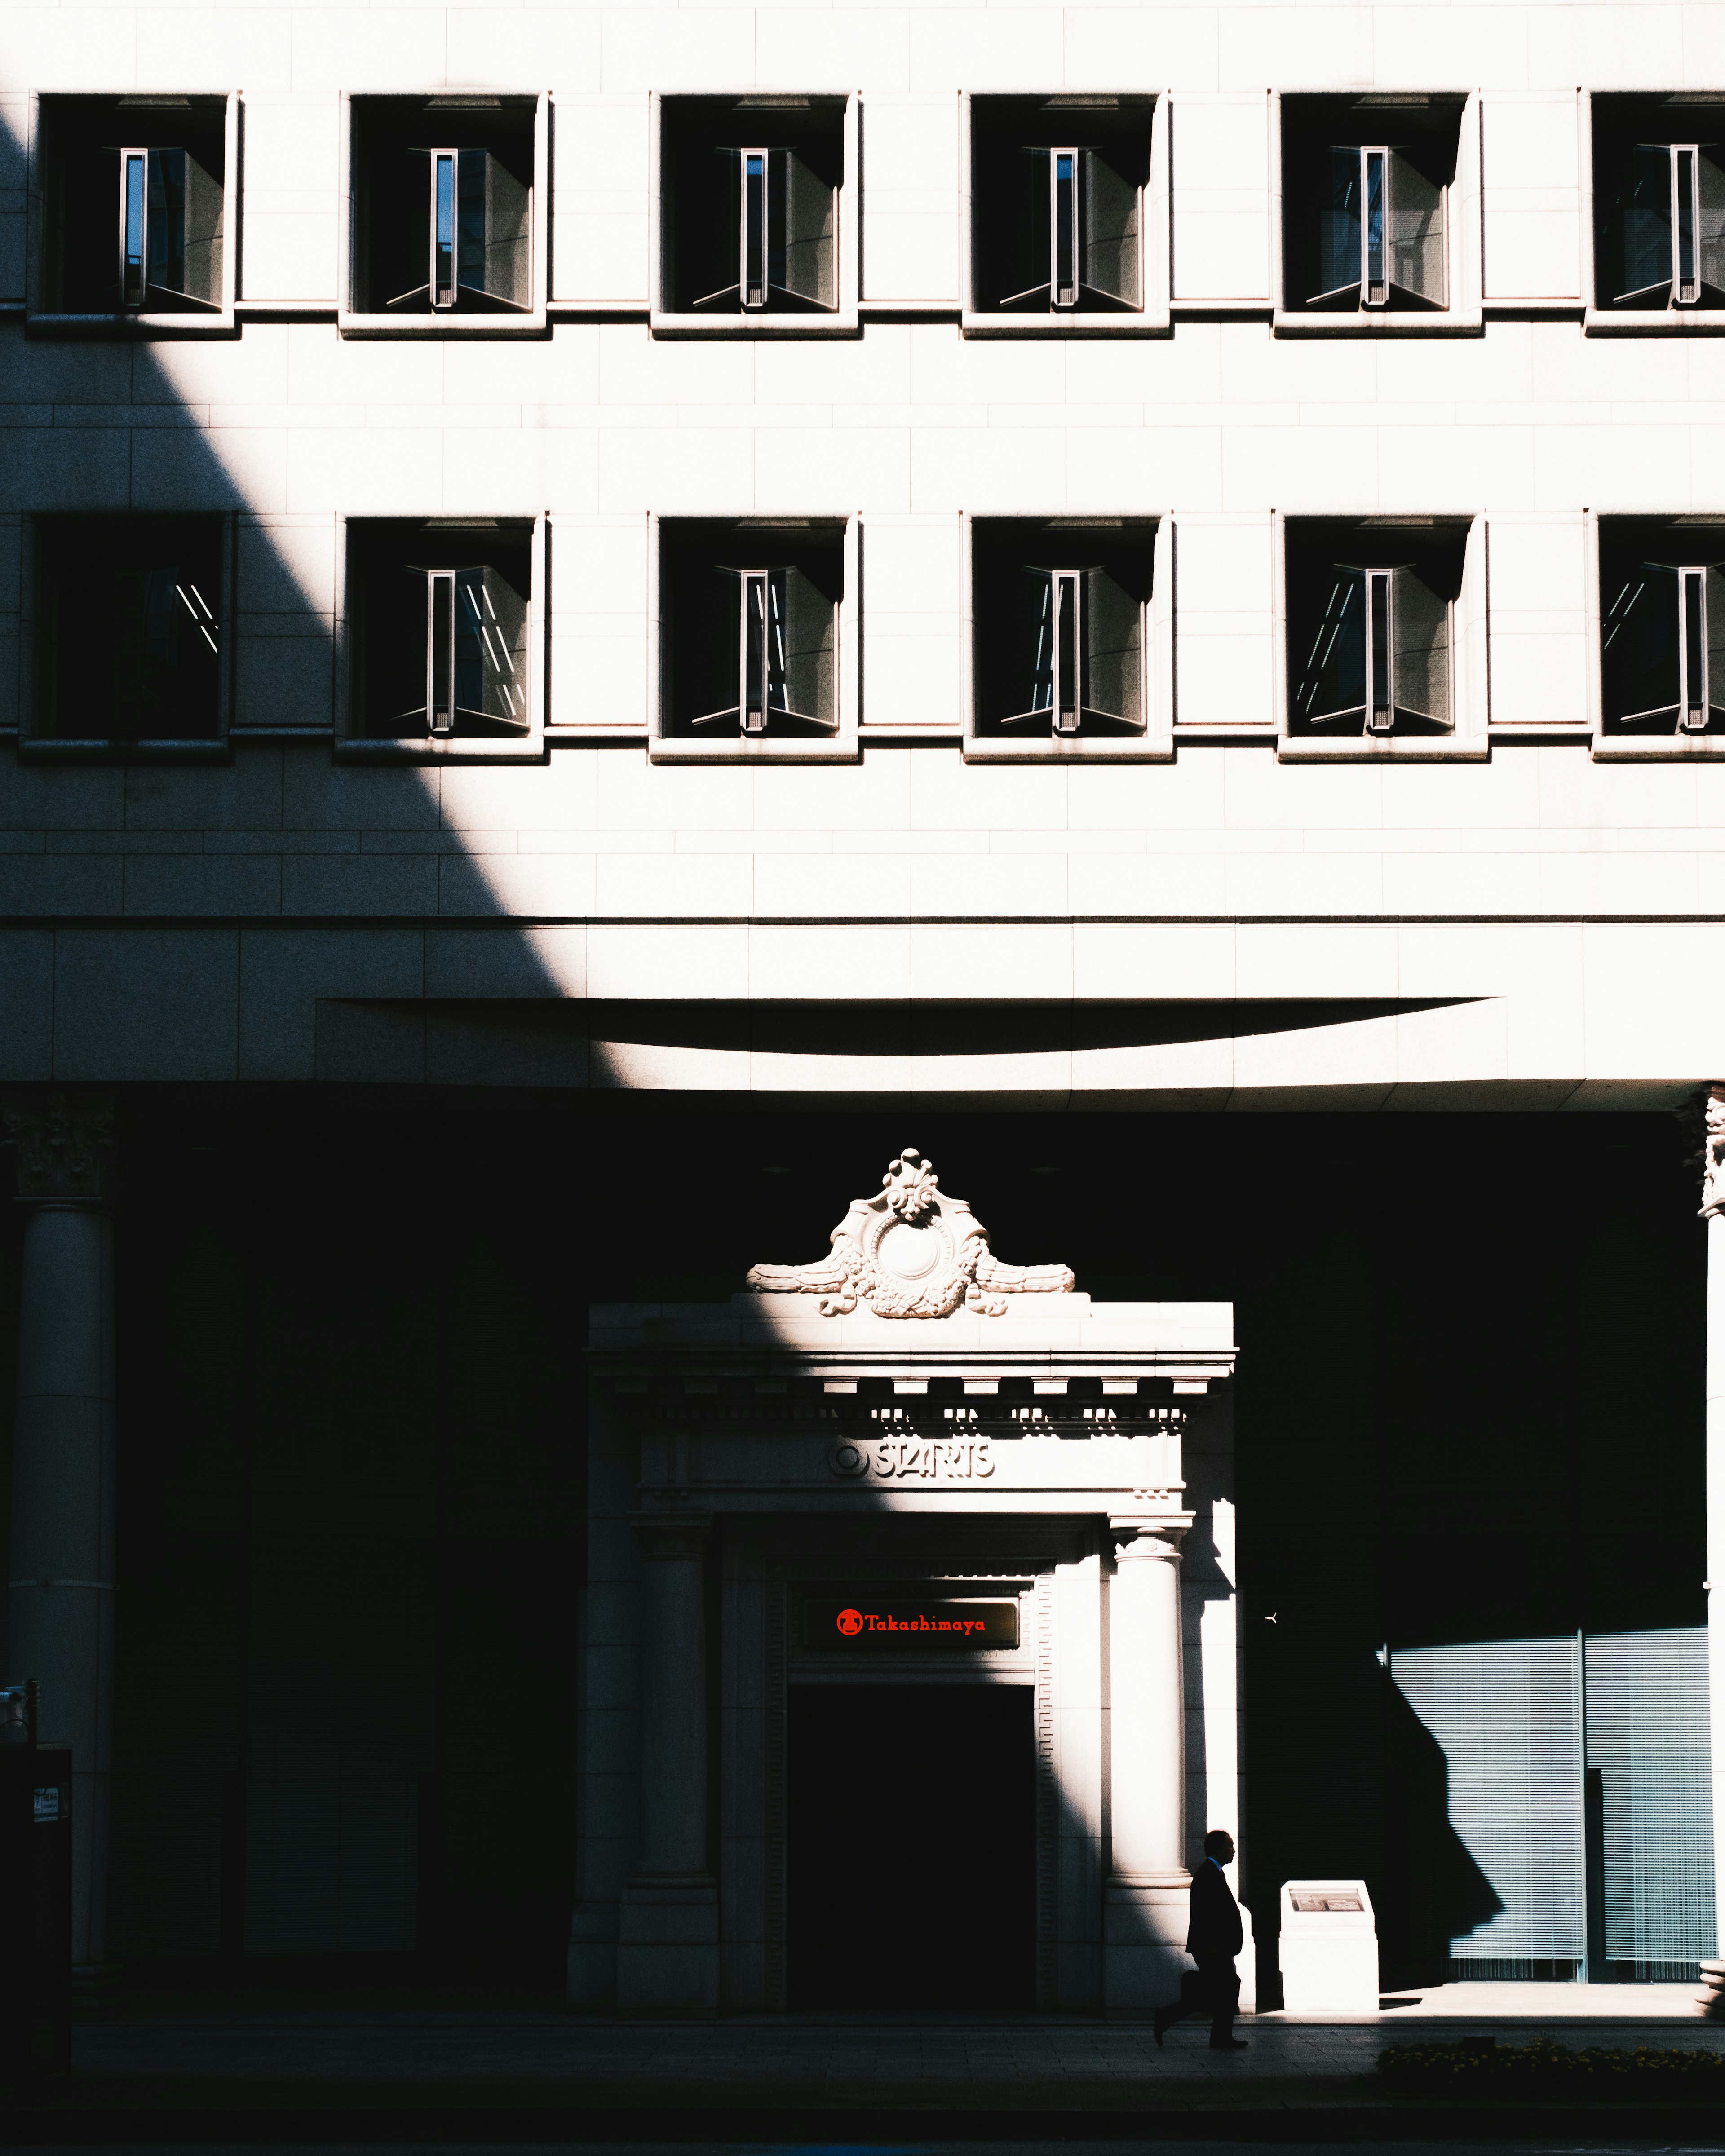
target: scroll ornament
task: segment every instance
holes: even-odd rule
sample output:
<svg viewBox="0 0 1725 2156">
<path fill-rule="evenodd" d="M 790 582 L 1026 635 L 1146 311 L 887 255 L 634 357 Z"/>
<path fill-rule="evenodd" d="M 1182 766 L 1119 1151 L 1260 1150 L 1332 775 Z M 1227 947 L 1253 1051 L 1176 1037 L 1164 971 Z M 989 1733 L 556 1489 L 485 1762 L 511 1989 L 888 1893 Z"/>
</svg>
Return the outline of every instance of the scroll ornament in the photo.
<svg viewBox="0 0 1725 2156">
<path fill-rule="evenodd" d="M 1725 1214 L 1725 1084 L 1715 1083 L 1709 1087 L 1702 1105 L 1704 1129 L 1702 1158 L 1703 1178 L 1702 1217 L 1709 1218 Z"/>
<path fill-rule="evenodd" d="M 909 1147 L 889 1164 L 878 1196 L 853 1202 L 845 1217 L 832 1232 L 829 1255 L 804 1265 L 756 1265 L 746 1281 L 753 1292 L 815 1295 L 822 1317 L 849 1315 L 862 1302 L 879 1317 L 943 1318 L 961 1306 L 988 1317 L 1004 1315 L 1011 1296 L 1071 1292 L 1074 1272 L 1063 1264 L 1019 1268 L 999 1261 L 989 1248 L 988 1235 L 965 1202 L 942 1194 L 932 1163 Z"/>
</svg>

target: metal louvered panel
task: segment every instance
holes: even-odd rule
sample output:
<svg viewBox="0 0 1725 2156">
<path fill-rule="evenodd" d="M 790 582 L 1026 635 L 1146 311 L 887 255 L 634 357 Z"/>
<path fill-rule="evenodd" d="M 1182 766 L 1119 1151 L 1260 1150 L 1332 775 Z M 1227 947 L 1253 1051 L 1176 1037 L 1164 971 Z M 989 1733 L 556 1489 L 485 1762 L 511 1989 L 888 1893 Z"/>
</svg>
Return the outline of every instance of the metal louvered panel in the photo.
<svg viewBox="0 0 1725 2156">
<path fill-rule="evenodd" d="M 1712 1829 L 1707 1635 L 1704 1626 L 1588 1636 L 1585 1645 L 1587 1765 L 1602 1774 L 1605 1951 L 1609 1961 L 1662 1965 L 1660 1974 L 1677 1974 L 1715 1954 L 1714 1864 Z"/>
<path fill-rule="evenodd" d="M 1487 1892 L 1471 1898 L 1497 1902 L 1496 1912 L 1472 1923 L 1455 1917 L 1450 1954 L 1455 1963 L 1580 1963 L 1585 1953 L 1584 1849 L 1579 1643 L 1569 1637 L 1468 1643 L 1395 1651 L 1390 1660 L 1393 1680 L 1447 1761 L 1448 1824 Z"/>
</svg>

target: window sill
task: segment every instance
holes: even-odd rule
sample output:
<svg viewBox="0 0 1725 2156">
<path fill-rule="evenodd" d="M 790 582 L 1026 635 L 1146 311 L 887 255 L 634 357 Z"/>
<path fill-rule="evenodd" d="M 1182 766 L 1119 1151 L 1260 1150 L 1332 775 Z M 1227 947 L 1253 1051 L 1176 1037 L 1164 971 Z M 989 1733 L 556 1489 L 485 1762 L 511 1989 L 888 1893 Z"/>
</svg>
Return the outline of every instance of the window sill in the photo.
<svg viewBox="0 0 1725 2156">
<path fill-rule="evenodd" d="M 1114 338 L 1171 335 L 1173 324 L 1167 305 L 1137 311 L 1128 313 L 1089 311 L 1040 315 L 1011 315 L 991 311 L 965 311 L 959 316 L 962 334 L 967 337 L 1024 338 Z"/>
<path fill-rule="evenodd" d="M 1656 311 L 1600 309 L 1589 305 L 1583 312 L 1584 332 L 1589 336 L 1630 335 L 1684 335 L 1704 336 L 1725 335 L 1725 309 L 1670 309 Z"/>
<path fill-rule="evenodd" d="M 34 738 L 21 732 L 18 737 L 18 752 L 20 762 L 59 764 L 217 763 L 230 761 L 230 740 L 177 740 L 167 737 L 121 743 L 106 740 L 80 741 Z"/>
<path fill-rule="evenodd" d="M 790 762 L 796 763 L 856 762 L 860 758 L 860 745 L 855 731 L 845 731 L 828 740 L 733 740 L 707 742 L 682 737 L 652 739 L 649 744 L 649 760 L 656 763 L 716 764 Z"/>
<path fill-rule="evenodd" d="M 1135 739 L 1077 737 L 1056 740 L 1051 737 L 1018 742 L 991 737 L 967 738 L 963 746 L 966 763 L 1026 765 L 1050 762 L 1071 763 L 1172 762 L 1174 759 L 1174 742 L 1165 734 L 1146 733 Z"/>
<path fill-rule="evenodd" d="M 670 339 L 813 340 L 857 336 L 860 329 L 860 314 L 855 307 L 822 315 L 791 314 L 727 315 L 721 317 L 651 310 L 648 319 L 652 336 Z"/>
<path fill-rule="evenodd" d="M 1277 760 L 1281 762 L 1349 763 L 1485 762 L 1490 760 L 1490 742 L 1477 737 L 1397 737 L 1373 739 L 1355 735 L 1342 740 L 1323 741 L 1283 734 L 1277 741 Z"/>
<path fill-rule="evenodd" d="M 1682 737 L 1671 735 L 1636 738 L 1620 735 L 1600 734 L 1594 737 L 1591 757 L 1594 761 L 1645 762 L 1651 762 L 1725 761 L 1725 733 Z"/>
<path fill-rule="evenodd" d="M 1271 313 L 1272 332 L 1280 336 L 1388 338 L 1478 335 L 1483 330 L 1483 311 L 1476 305 L 1430 313 L 1401 311 L 1312 314 L 1277 308 Z"/>
<path fill-rule="evenodd" d="M 336 738 L 335 754 L 336 761 L 360 764 L 422 765 L 444 763 L 542 763 L 545 759 L 545 742 L 537 731 L 530 736 L 494 741 L 458 739 L 446 743 L 422 739 L 391 739 Z"/>
<path fill-rule="evenodd" d="M 194 316 L 175 313 L 74 313 L 25 310 L 25 328 L 28 335 L 64 338 L 167 341 L 238 336 L 239 326 L 235 309 L 227 308 L 218 313 Z"/>
<path fill-rule="evenodd" d="M 470 339 L 503 340 L 545 337 L 550 328 L 544 307 L 521 316 L 382 315 L 340 310 L 335 318 L 342 337 L 362 340 L 427 340 Z"/>
</svg>

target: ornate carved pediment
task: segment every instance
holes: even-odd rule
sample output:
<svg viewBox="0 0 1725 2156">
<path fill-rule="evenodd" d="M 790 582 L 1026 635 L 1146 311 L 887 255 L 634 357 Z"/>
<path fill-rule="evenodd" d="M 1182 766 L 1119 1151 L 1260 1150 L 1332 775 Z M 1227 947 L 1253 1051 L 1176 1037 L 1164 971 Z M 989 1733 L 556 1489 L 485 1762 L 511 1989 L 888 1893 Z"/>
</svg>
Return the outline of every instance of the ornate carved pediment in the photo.
<svg viewBox="0 0 1725 2156">
<path fill-rule="evenodd" d="M 909 1147 L 890 1163 L 877 1197 L 853 1201 L 845 1217 L 832 1232 L 830 1255 L 806 1265 L 756 1265 L 747 1274 L 747 1286 L 756 1292 L 816 1295 L 822 1316 L 847 1315 L 862 1303 L 879 1317 L 908 1318 L 944 1318 L 961 1306 L 992 1317 L 1004 1314 L 1012 1296 L 1071 1291 L 1074 1272 L 1063 1264 L 1020 1268 L 999 1262 L 989 1249 L 988 1235 L 965 1202 L 942 1194 L 932 1163 Z"/>
</svg>

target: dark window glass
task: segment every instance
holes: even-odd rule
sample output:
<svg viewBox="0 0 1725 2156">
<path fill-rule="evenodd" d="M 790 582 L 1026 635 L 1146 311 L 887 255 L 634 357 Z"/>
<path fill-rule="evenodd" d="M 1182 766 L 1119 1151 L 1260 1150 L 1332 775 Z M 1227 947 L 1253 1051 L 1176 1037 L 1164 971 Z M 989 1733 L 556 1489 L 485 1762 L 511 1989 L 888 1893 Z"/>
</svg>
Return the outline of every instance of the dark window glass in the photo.
<svg viewBox="0 0 1725 2156">
<path fill-rule="evenodd" d="M 844 106 L 836 98 L 671 98 L 662 106 L 664 278 L 666 306 L 674 312 L 830 312 L 839 305 L 839 195 L 844 182 Z"/>
<path fill-rule="evenodd" d="M 1653 735 L 1725 731 L 1725 526 L 1669 519 L 1604 519 L 1600 525 L 1601 682 L 1604 716 L 1607 729 Z"/>
<path fill-rule="evenodd" d="M 388 521 L 352 522 L 348 528 L 348 605 L 352 727 L 363 738 L 496 739 L 522 736 L 532 726 L 529 615 L 531 594 L 531 527 L 520 522 Z"/>
<path fill-rule="evenodd" d="M 1129 311 L 1141 307 L 1141 239 L 1143 189 L 1147 182 L 1153 100 L 1074 96 L 1052 99 L 983 97 L 972 103 L 973 306 L 979 312 Z"/>
<path fill-rule="evenodd" d="M 837 525 L 779 525 L 675 520 L 661 526 L 661 702 L 666 733 L 690 738 L 819 738 L 839 726 L 838 610 L 843 597 L 843 531 Z"/>
<path fill-rule="evenodd" d="M 1595 290 L 1599 305 L 1647 310 L 1725 308 L 1725 111 L 1717 105 L 1686 105 L 1681 100 L 1597 95 L 1593 100 L 1595 209 Z"/>
<path fill-rule="evenodd" d="M 44 99 L 40 129 L 46 252 L 44 303 L 50 312 L 219 313 L 225 239 L 225 102 L 220 98 L 69 98 Z"/>
<path fill-rule="evenodd" d="M 1149 526 L 987 519 L 973 525 L 975 731 L 984 738 L 1019 739 L 1130 736 L 1142 731 L 1145 612 L 1152 586 L 1153 531 Z"/>
<path fill-rule="evenodd" d="M 1284 307 L 1291 310 L 1430 311 L 1448 306 L 1448 191 L 1454 179 L 1462 100 L 1452 96 L 1384 96 L 1360 98 L 1296 95 L 1282 100 Z"/>
<path fill-rule="evenodd" d="M 34 729 L 39 738 L 123 743 L 216 739 L 221 722 L 223 527 L 219 519 L 137 517 L 43 519 L 37 527 L 37 636 Z"/>
<path fill-rule="evenodd" d="M 360 312 L 509 314 L 531 310 L 535 111 L 531 100 L 364 98 L 354 100 L 352 307 Z"/>
<path fill-rule="evenodd" d="M 1286 529 L 1290 731 L 1327 736 L 1444 732 L 1451 725 L 1453 603 L 1459 595 L 1466 544 L 1466 529 L 1456 526 L 1371 520 L 1291 520 Z"/>
</svg>

